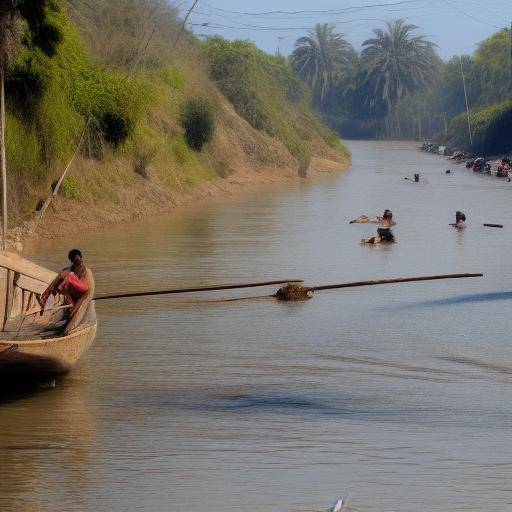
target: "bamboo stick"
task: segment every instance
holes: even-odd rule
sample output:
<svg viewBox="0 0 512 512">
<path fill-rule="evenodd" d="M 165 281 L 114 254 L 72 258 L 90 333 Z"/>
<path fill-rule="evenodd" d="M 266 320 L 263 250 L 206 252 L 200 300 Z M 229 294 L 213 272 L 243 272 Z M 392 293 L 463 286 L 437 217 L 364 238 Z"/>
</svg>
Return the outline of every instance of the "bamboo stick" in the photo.
<svg viewBox="0 0 512 512">
<path fill-rule="evenodd" d="M 237 284 L 215 285 L 204 287 L 184 288 L 163 290 L 149 291 L 115 294 L 99 296 L 95 297 L 94 300 L 102 300 L 146 296 L 173 294 L 207 291 L 214 291 L 235 289 L 257 287 L 289 283 L 302 283 L 304 280 L 294 279 L 289 280 L 278 280 L 259 282 Z"/>
<path fill-rule="evenodd" d="M 503 228 L 503 225 L 499 224 L 485 223 L 482 225 L 486 227 Z"/>
<path fill-rule="evenodd" d="M 344 288 L 377 285 L 393 283 L 397 283 L 419 281 L 450 279 L 477 277 L 481 277 L 484 275 L 480 273 L 466 273 L 462 274 L 452 274 L 428 276 L 411 277 L 375 280 L 363 281 L 338 284 L 324 285 L 306 288 L 307 290 L 316 291 L 323 290 Z"/>
</svg>

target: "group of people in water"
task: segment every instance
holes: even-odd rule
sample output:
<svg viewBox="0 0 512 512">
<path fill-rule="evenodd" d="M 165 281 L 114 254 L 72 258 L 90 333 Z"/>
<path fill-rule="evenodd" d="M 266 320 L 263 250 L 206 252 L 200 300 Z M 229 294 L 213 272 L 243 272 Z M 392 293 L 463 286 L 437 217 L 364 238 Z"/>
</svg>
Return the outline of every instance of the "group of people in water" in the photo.
<svg viewBox="0 0 512 512">
<path fill-rule="evenodd" d="M 350 224 L 357 223 L 373 223 L 378 224 L 377 234 L 367 239 L 362 239 L 361 243 L 371 244 L 390 243 L 395 243 L 395 238 L 391 227 L 396 226 L 396 222 L 393 218 L 392 212 L 388 209 L 386 209 L 381 217 L 377 217 L 371 218 L 365 215 L 362 215 L 356 219 L 350 221 Z M 460 211 L 456 211 L 455 216 L 455 223 L 449 224 L 459 230 L 466 228 L 466 215 Z"/>
</svg>

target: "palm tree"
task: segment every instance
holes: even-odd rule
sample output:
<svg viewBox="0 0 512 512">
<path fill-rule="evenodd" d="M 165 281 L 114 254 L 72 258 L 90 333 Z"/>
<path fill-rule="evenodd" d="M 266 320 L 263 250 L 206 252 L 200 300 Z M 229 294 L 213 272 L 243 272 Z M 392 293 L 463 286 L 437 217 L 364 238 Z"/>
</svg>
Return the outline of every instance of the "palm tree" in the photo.
<svg viewBox="0 0 512 512">
<path fill-rule="evenodd" d="M 338 82 L 344 71 L 348 69 L 357 59 L 357 55 L 350 43 L 345 40 L 343 34 L 334 33 L 335 25 L 331 23 L 316 24 L 314 29 L 305 36 L 298 39 L 295 44 L 295 49 L 290 58 L 293 70 L 299 77 L 312 87 L 315 101 L 318 105 L 322 105 L 328 93 Z"/>
<path fill-rule="evenodd" d="M 367 90 L 368 102 L 372 108 L 383 102 L 388 111 L 403 98 L 416 92 L 425 86 L 434 78 L 438 60 L 435 50 L 436 45 L 421 35 L 412 34 L 418 27 L 414 25 L 405 23 L 401 18 L 387 23 L 387 32 L 380 29 L 373 29 L 374 37 L 363 42 L 362 63 L 364 71 L 364 86 Z"/>
<path fill-rule="evenodd" d="M 0 167 L 2 178 L 2 215 L 3 249 L 5 249 L 5 241 L 7 226 L 6 187 L 5 120 L 5 77 L 8 70 L 9 60 L 13 53 L 16 45 L 20 43 L 23 24 L 27 25 L 28 30 L 23 43 L 39 48 L 46 55 L 51 55 L 55 52 L 56 48 L 62 37 L 61 30 L 55 19 L 55 14 L 59 12 L 61 7 L 58 1 L 52 0 L 40 0 L 36 2 L 29 0 L 0 0 Z"/>
</svg>

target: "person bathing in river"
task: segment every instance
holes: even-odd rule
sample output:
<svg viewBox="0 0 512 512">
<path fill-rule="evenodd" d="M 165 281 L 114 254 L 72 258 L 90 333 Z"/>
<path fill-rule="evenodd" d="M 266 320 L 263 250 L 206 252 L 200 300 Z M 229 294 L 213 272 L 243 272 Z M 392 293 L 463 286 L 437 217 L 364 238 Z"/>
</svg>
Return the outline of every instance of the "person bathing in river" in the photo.
<svg viewBox="0 0 512 512">
<path fill-rule="evenodd" d="M 464 213 L 460 211 L 457 211 L 455 215 L 455 223 L 449 224 L 454 227 L 455 227 L 460 230 L 465 228 L 466 226 L 466 217 Z"/>
<path fill-rule="evenodd" d="M 91 270 L 84 265 L 81 251 L 77 249 L 72 249 L 68 255 L 71 265 L 63 269 L 42 294 L 39 300 L 42 314 L 50 295 L 55 296 L 59 294 L 64 297 L 65 303 L 71 306 L 69 319 L 64 330 L 64 334 L 68 334 L 76 328 L 81 322 L 94 295 L 94 278 Z"/>
<path fill-rule="evenodd" d="M 393 215 L 390 210 L 386 209 L 383 215 L 378 222 L 379 226 L 377 230 L 377 235 L 367 240 L 363 238 L 362 243 L 378 244 L 382 242 L 393 242 L 395 241 L 393 233 L 390 229 L 397 224 L 393 219 Z"/>
</svg>

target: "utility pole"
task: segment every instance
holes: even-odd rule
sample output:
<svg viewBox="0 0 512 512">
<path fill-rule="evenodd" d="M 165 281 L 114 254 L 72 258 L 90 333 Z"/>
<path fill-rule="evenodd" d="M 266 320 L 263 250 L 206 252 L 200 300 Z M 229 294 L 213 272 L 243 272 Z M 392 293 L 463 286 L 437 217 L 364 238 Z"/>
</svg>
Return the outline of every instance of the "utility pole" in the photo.
<svg viewBox="0 0 512 512">
<path fill-rule="evenodd" d="M 182 25 L 178 34 L 174 41 L 170 51 L 171 55 L 173 53 L 176 46 L 181 36 L 185 29 L 186 23 L 194 8 L 198 2 L 200 0 L 195 0 L 191 7 L 187 13 L 183 21 Z"/>
<path fill-rule="evenodd" d="M 461 56 L 459 54 L 459 60 L 462 78 L 465 100 L 467 116 L 467 120 L 469 135 L 470 143 L 472 147 L 473 144 L 472 132 L 471 128 L 470 113 L 469 109 L 467 93 L 465 77 L 463 69 Z"/>
<path fill-rule="evenodd" d="M 276 55 L 279 56 L 281 55 L 280 51 L 280 47 L 281 41 L 285 38 L 282 36 L 278 36 L 278 42 L 276 51 Z"/>
<path fill-rule="evenodd" d="M 509 87 L 509 97 L 512 101 L 512 23 L 511 21 L 510 30 L 510 68 Z"/>
<path fill-rule="evenodd" d="M 7 226 L 7 187 L 6 164 L 5 130 L 6 121 L 5 118 L 5 88 L 4 84 L 5 80 L 5 53 L 0 54 L 0 123 L 1 127 L 0 140 L 1 179 L 2 183 L 2 232 L 1 249 L 6 250 Z M 2 51 L 4 47 L 0 47 L 0 51 Z"/>
</svg>

